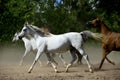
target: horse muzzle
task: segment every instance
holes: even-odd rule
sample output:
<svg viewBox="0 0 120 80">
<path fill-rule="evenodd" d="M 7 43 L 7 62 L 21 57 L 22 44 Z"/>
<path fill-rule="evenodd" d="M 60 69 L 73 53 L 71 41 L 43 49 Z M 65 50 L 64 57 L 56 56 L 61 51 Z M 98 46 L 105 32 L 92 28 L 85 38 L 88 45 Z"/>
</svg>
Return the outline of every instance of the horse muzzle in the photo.
<svg viewBox="0 0 120 80">
<path fill-rule="evenodd" d="M 87 26 L 91 25 L 91 22 L 90 21 L 85 24 Z"/>
</svg>

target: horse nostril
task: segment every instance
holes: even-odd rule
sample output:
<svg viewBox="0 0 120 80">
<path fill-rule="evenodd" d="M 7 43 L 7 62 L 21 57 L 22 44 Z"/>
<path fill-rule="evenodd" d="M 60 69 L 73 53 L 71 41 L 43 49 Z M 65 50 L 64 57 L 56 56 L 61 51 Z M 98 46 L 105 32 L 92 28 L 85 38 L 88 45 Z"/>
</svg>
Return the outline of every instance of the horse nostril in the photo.
<svg viewBox="0 0 120 80">
<path fill-rule="evenodd" d="M 84 25 L 89 26 L 91 25 L 91 22 L 88 22 Z"/>
<path fill-rule="evenodd" d="M 86 25 L 89 25 L 91 23 L 87 22 Z"/>
</svg>

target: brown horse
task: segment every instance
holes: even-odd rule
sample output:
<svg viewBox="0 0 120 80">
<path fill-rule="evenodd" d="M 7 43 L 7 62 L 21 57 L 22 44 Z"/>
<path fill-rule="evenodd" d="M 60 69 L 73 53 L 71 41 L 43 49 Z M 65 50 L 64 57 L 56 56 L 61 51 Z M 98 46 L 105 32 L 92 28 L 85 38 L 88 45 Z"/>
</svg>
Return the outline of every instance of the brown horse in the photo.
<svg viewBox="0 0 120 80">
<path fill-rule="evenodd" d="M 117 33 L 112 31 L 105 25 L 103 21 L 102 21 L 98 18 L 95 19 L 86 23 L 88 24 L 86 25 L 90 25 L 96 28 L 99 28 L 101 30 L 102 38 L 102 43 L 103 55 L 99 68 L 100 70 L 102 66 L 105 59 L 110 63 L 114 65 L 115 65 L 115 63 L 111 61 L 107 58 L 107 55 L 112 51 L 120 51 L 120 33 Z"/>
</svg>

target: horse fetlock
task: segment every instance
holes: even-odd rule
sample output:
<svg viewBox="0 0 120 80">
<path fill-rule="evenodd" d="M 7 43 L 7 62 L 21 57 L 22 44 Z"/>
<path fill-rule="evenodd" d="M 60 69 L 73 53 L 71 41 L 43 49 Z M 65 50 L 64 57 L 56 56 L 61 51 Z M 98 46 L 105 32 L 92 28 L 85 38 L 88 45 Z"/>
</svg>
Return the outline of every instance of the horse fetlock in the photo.
<svg viewBox="0 0 120 80">
<path fill-rule="evenodd" d="M 55 71 L 55 73 L 58 73 L 57 67 L 56 66 L 53 67 Z"/>
<path fill-rule="evenodd" d="M 68 72 L 69 71 L 68 68 L 67 66 L 65 72 Z"/>
<path fill-rule="evenodd" d="M 59 70 L 55 69 L 55 73 L 58 73 L 58 71 Z"/>
<path fill-rule="evenodd" d="M 28 71 L 28 73 L 31 73 L 32 68 L 31 67 Z"/>
<path fill-rule="evenodd" d="M 67 67 L 68 68 L 73 64 L 68 64 Z"/>
<path fill-rule="evenodd" d="M 69 67 L 73 64 L 68 64 L 66 68 L 66 72 L 68 72 Z"/>
<path fill-rule="evenodd" d="M 89 70 L 92 74 L 94 72 L 93 68 L 90 68 Z"/>
<path fill-rule="evenodd" d="M 112 62 L 113 65 L 115 65 L 115 62 Z"/>
</svg>

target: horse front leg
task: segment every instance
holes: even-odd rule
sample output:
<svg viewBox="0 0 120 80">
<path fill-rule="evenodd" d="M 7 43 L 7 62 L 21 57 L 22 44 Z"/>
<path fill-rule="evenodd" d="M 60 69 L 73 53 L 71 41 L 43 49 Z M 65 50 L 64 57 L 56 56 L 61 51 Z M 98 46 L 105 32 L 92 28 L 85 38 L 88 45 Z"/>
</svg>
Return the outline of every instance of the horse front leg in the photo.
<svg viewBox="0 0 120 80">
<path fill-rule="evenodd" d="M 42 65 L 42 63 L 39 59 L 38 62 L 41 67 Z M 35 54 L 35 52 L 33 51 L 34 56 Z"/>
<path fill-rule="evenodd" d="M 34 61 L 33 62 L 31 66 L 28 71 L 28 74 L 29 72 L 30 74 L 33 69 L 40 56 L 42 55 L 43 51 L 40 51 L 40 49 L 37 53 L 37 54 Z M 58 73 L 57 68 L 54 64 L 55 63 L 51 62 L 52 66 L 57 74 L 57 71 Z"/>
<path fill-rule="evenodd" d="M 28 49 L 26 49 L 25 52 L 22 57 L 19 65 L 21 66 L 23 63 L 24 57 L 31 51 Z"/>
<path fill-rule="evenodd" d="M 38 50 L 38 51 L 34 60 L 31 66 L 28 71 L 28 73 L 31 73 L 32 70 L 39 58 L 42 54 L 42 51 Z"/>
</svg>

